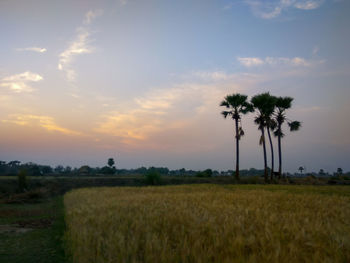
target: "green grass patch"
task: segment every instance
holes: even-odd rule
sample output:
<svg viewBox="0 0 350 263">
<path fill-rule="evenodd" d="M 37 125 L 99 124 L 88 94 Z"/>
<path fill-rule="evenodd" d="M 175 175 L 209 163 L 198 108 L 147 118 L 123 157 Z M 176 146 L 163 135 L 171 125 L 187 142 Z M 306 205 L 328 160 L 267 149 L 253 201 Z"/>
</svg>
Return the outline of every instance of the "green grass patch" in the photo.
<svg viewBox="0 0 350 263">
<path fill-rule="evenodd" d="M 62 197 L 58 197 L 35 204 L 0 204 L 0 262 L 13 263 L 58 263 L 66 262 L 65 258 L 63 242 L 63 235 L 65 227 L 64 220 L 64 213 Z"/>
</svg>

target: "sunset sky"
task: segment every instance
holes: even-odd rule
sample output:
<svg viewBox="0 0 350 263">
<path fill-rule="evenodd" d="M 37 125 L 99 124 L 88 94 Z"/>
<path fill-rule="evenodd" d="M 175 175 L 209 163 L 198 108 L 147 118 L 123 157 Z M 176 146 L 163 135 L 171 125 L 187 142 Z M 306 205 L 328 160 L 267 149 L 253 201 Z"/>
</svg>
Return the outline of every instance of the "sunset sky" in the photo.
<svg viewBox="0 0 350 263">
<path fill-rule="evenodd" d="M 78 0 L 49 1 L 45 0 L 1 0 L 0 7 L 0 160 L 8 161 L 15 160 L 44 164 L 80 166 L 86 164 L 93 166 L 104 166 L 110 156 L 116 159 L 117 168 L 134 168 L 142 166 L 166 166 L 172 169 L 211 169 L 225 170 L 234 168 L 234 149 L 233 120 L 223 120 L 219 103 L 228 94 L 238 92 L 249 96 L 268 91 L 273 95 L 294 97 L 293 108 L 287 112 L 288 118 L 302 122 L 301 130 L 294 133 L 287 132 L 283 141 L 284 169 L 296 173 L 298 166 L 305 166 L 307 171 L 335 171 L 338 166 L 350 171 L 350 51 L 350 0 L 280 0 L 276 1 L 234 0 Z M 259 144 L 259 132 L 253 122 L 254 113 L 244 117 L 242 122 L 245 135 L 241 141 L 241 168 L 263 168 L 262 150 Z"/>
</svg>

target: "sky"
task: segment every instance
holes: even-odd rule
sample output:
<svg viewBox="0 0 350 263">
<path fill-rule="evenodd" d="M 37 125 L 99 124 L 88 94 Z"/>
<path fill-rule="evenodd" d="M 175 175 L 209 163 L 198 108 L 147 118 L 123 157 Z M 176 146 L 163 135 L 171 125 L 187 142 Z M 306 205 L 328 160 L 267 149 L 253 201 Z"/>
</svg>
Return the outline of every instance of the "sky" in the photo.
<svg viewBox="0 0 350 263">
<path fill-rule="evenodd" d="M 239 93 L 251 96 L 265 92 L 278 96 L 290 96 L 294 98 L 293 105 L 287 112 L 288 119 L 302 121 L 301 131 L 291 133 L 284 127 L 286 135 L 282 142 L 284 170 L 295 173 L 299 166 L 304 166 L 307 172 L 322 169 L 332 173 L 339 167 L 346 171 L 350 170 L 350 120 L 350 81 L 350 1 L 344 0 L 176 0 L 74 0 L 49 1 L 43 0 L 0 0 L 0 160 L 11 161 L 33 162 L 55 166 L 60 164 L 78 167 L 82 165 L 103 166 L 110 157 L 114 158 L 118 168 L 134 168 L 144 166 L 159 166 L 173 168 L 226 170 L 235 168 L 234 122 L 221 116 L 220 103 L 227 94 Z M 258 128 L 253 121 L 256 114 L 252 113 L 241 118 L 245 134 L 240 143 L 240 165 L 242 169 L 263 168 L 263 157 Z M 275 152 L 278 144 L 274 138 Z"/>
</svg>

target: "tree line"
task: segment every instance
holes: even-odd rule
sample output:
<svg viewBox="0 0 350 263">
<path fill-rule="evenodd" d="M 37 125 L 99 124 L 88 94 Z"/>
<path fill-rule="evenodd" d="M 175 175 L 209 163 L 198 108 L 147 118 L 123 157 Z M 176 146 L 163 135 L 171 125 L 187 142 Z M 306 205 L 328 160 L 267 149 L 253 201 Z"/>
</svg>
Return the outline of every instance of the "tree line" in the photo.
<svg viewBox="0 0 350 263">
<path fill-rule="evenodd" d="M 293 132 L 299 130 L 301 126 L 301 121 L 292 121 L 287 118 L 286 111 L 291 108 L 293 99 L 292 97 L 277 97 L 272 95 L 268 92 L 253 96 L 249 101 L 247 95 L 236 93 L 226 96 L 219 106 L 225 107 L 227 109 L 221 112 L 224 118 L 230 117 L 234 120 L 236 145 L 236 162 L 235 177 L 238 181 L 240 179 L 239 172 L 239 142 L 244 133 L 242 126 L 242 116 L 252 112 L 256 113 L 254 121 L 261 133 L 259 143 L 263 149 L 264 171 L 264 177 L 266 182 L 269 182 L 268 172 L 266 146 L 266 132 L 269 141 L 271 157 L 270 179 L 272 182 L 275 174 L 280 179 L 283 172 L 282 169 L 282 139 L 285 135 L 283 131 L 283 127 L 286 122 L 289 127 L 289 130 Z M 279 162 L 278 167 L 278 172 L 275 172 L 274 168 L 274 151 L 271 133 L 277 138 Z"/>
</svg>

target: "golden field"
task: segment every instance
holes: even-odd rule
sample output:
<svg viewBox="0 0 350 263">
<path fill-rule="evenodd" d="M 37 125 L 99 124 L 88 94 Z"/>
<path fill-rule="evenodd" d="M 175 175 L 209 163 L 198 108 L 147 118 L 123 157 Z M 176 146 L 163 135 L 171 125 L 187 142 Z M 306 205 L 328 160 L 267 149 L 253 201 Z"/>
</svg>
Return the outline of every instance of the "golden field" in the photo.
<svg viewBox="0 0 350 263">
<path fill-rule="evenodd" d="M 125 262 L 350 262 L 350 187 L 330 186 L 267 186 L 188 185 L 183 186 L 94 188 L 75 190 L 66 194 L 64 199 L 67 230 L 65 236 L 69 252 L 74 262 L 84 263 Z"/>
</svg>

